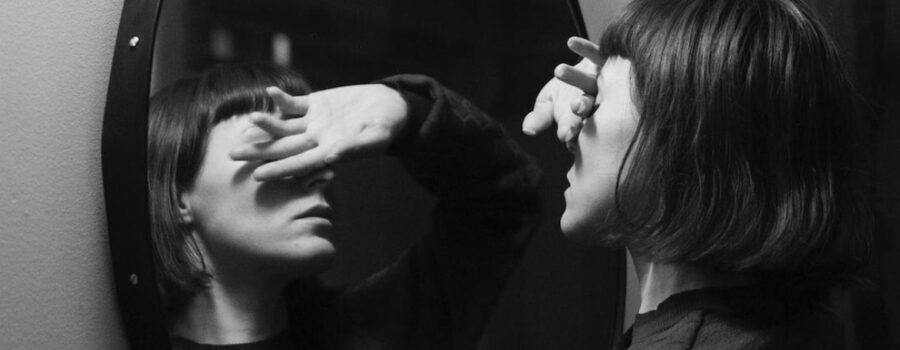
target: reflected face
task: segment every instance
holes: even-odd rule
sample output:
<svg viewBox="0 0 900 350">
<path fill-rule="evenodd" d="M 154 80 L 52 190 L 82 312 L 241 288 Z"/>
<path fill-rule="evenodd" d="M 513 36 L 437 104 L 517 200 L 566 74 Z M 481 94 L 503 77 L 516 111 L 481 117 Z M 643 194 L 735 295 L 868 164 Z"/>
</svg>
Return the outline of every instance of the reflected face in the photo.
<svg viewBox="0 0 900 350">
<path fill-rule="evenodd" d="M 218 278 L 245 276 L 287 275 L 293 277 L 321 272 L 331 266 L 336 250 L 328 238 L 332 230 L 332 210 L 323 192 L 334 176 L 333 170 L 324 170 L 307 177 L 265 182 L 256 181 L 250 174 L 260 162 L 233 161 L 229 155 L 229 150 L 244 143 L 261 141 L 245 132 L 255 127 L 244 114 L 219 123 L 212 128 L 208 137 L 203 163 L 192 187 L 181 195 L 184 220 L 193 225 L 195 237 L 210 271 Z"/>
<path fill-rule="evenodd" d="M 632 99 L 631 61 L 616 57 L 610 57 L 605 63 L 597 80 L 598 91 L 596 109 L 592 116 L 584 120 L 582 130 L 576 139 L 566 145 L 574 155 L 574 163 L 566 176 L 570 185 L 565 192 L 566 209 L 561 218 L 561 229 L 567 237 L 583 243 L 597 242 L 596 231 L 608 223 L 608 217 L 613 207 L 617 176 L 628 147 L 635 132 L 639 117 Z"/>
</svg>

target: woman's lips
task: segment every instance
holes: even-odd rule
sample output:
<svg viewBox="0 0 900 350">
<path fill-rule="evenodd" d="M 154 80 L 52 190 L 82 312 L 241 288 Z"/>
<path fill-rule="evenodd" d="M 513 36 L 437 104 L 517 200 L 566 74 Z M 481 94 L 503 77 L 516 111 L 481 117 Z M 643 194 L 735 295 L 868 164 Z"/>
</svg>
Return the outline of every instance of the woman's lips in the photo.
<svg viewBox="0 0 900 350">
<path fill-rule="evenodd" d="M 315 217 L 322 218 L 326 219 L 330 221 L 333 219 L 333 210 L 330 206 L 324 205 L 319 205 L 311 208 L 296 216 L 295 219 L 311 218 Z"/>
</svg>

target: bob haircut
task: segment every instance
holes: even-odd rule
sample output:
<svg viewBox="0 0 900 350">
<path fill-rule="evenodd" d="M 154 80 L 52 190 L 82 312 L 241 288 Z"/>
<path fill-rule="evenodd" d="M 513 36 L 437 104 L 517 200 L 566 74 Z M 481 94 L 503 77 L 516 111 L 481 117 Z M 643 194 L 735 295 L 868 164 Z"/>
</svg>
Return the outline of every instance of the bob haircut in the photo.
<svg viewBox="0 0 900 350">
<path fill-rule="evenodd" d="M 602 58 L 618 56 L 632 61 L 633 95 L 640 119 L 617 179 L 615 223 L 602 237 L 660 262 L 690 263 L 720 271 L 749 273 L 765 280 L 825 286 L 842 281 L 869 260 L 870 213 L 854 182 L 857 175 L 853 155 L 862 146 L 854 130 L 853 95 L 836 47 L 808 8 L 791 0 L 634 0 L 623 15 L 606 30 L 599 43 Z"/>
<path fill-rule="evenodd" d="M 192 236 L 191 228 L 182 222 L 179 212 L 181 193 L 192 186 L 202 164 L 208 135 L 212 127 L 235 116 L 258 111 L 273 112 L 276 106 L 264 89 L 275 85 L 291 95 L 309 94 L 312 90 L 299 74 L 287 69 L 264 64 L 218 65 L 195 77 L 180 80 L 155 94 L 150 101 L 148 139 L 148 174 L 151 230 L 157 279 L 169 315 L 174 315 L 195 292 L 207 286 L 211 277 L 206 269 L 203 258 Z"/>
</svg>

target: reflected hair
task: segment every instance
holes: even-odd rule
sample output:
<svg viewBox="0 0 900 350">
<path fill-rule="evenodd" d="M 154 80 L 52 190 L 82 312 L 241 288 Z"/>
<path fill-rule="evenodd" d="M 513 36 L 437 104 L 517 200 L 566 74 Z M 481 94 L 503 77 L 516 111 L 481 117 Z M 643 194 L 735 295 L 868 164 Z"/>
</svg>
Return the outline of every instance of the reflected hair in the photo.
<svg viewBox="0 0 900 350">
<path fill-rule="evenodd" d="M 299 74 L 288 69 L 265 64 L 232 64 L 218 66 L 193 77 L 180 80 L 156 93 L 150 100 L 148 138 L 148 174 L 151 232 L 154 249 L 154 261 L 158 283 L 168 315 L 175 315 L 193 294 L 207 286 L 211 277 L 206 268 L 202 254 L 192 236 L 191 227 L 182 222 L 180 212 L 180 195 L 192 186 L 202 164 L 208 136 L 212 127 L 235 116 L 255 112 L 274 112 L 275 104 L 265 91 L 266 87 L 275 86 L 292 95 L 308 94 L 312 90 Z"/>
<path fill-rule="evenodd" d="M 688 263 L 728 272 L 746 273 L 768 280 L 822 287 L 843 281 L 867 262 L 871 219 L 861 191 L 854 182 L 861 177 L 852 155 L 861 149 L 854 116 L 852 90 L 835 45 L 807 7 L 792 0 L 634 0 L 623 15 L 605 31 L 599 43 L 602 57 L 621 57 L 632 61 L 632 94 L 640 119 L 617 179 L 615 225 L 604 229 L 603 238 L 659 262 Z"/>
</svg>

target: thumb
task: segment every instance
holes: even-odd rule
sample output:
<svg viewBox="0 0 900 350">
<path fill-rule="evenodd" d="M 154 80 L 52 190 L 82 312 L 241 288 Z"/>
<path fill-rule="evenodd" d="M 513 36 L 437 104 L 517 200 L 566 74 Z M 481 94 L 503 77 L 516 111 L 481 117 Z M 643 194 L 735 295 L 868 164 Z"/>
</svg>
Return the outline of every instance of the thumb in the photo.
<svg viewBox="0 0 900 350">
<path fill-rule="evenodd" d="M 533 111 L 527 114 L 523 121 L 522 126 L 523 133 L 530 135 L 535 135 L 550 127 L 554 121 L 553 115 L 554 111 L 553 101 L 542 101 L 536 103 Z"/>
<path fill-rule="evenodd" d="M 304 96 L 293 96 L 285 92 L 277 87 L 273 86 L 267 88 L 266 91 L 273 100 L 282 113 L 286 115 L 303 115 L 307 113 L 309 106 L 308 97 Z"/>
</svg>

